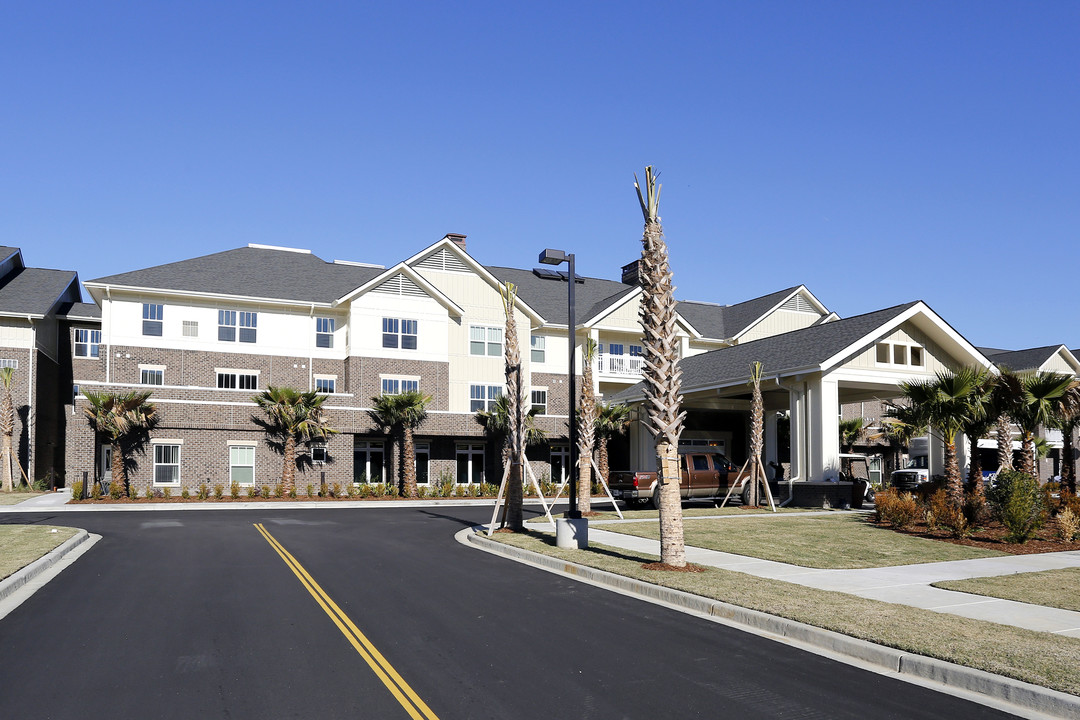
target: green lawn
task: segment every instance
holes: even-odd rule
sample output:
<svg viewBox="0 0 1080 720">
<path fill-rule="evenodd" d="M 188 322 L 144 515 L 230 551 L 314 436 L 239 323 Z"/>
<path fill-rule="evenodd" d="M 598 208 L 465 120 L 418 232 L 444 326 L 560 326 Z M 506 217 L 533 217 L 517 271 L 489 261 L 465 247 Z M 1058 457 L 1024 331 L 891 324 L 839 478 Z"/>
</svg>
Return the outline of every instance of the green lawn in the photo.
<svg viewBox="0 0 1080 720">
<path fill-rule="evenodd" d="M 34 491 L 14 492 L 4 492 L 0 491 L 0 505 L 15 505 L 31 498 L 46 494 L 43 492 Z"/>
<path fill-rule="evenodd" d="M 0 555 L 0 579 L 8 576 L 54 549 L 75 534 L 77 530 L 73 528 L 44 526 L 6 526 L 0 526 L 0 547 L 3 551 Z"/>
<path fill-rule="evenodd" d="M 932 583 L 934 587 L 976 594 L 991 597 L 1080 612 L 1080 568 L 1062 569 Z"/>
<path fill-rule="evenodd" d="M 569 561 L 839 632 L 883 645 L 1010 677 L 1080 696 L 1080 639 L 1027 630 L 787 583 L 709 567 L 700 573 L 682 573 L 645 570 L 641 564 L 656 561 L 658 557 L 595 545 L 585 550 L 556 549 L 552 535 L 536 533 L 520 534 L 496 534 L 492 539 Z"/>
<path fill-rule="evenodd" d="M 773 513 L 768 507 L 744 510 L 738 505 L 719 508 L 703 505 L 683 506 L 683 517 L 705 517 L 734 515 L 741 516 L 764 514 L 783 514 L 813 512 L 821 511 L 805 508 L 777 508 L 777 513 Z M 628 510 L 622 509 L 622 513 L 625 519 L 649 519 L 656 520 L 658 516 L 658 511 L 654 509 L 642 509 Z M 594 518 L 600 520 L 619 519 L 618 515 L 610 509 L 610 503 L 594 504 L 594 511 L 598 511 L 598 516 Z"/>
<path fill-rule="evenodd" d="M 875 526 L 864 515 L 839 514 L 824 516 L 765 517 L 742 520 L 697 520 L 684 524 L 686 545 L 815 568 L 846 569 L 879 567 L 999 556 L 1005 553 L 910 536 Z M 600 529 L 659 540 L 659 524 L 642 522 L 596 526 Z"/>
</svg>

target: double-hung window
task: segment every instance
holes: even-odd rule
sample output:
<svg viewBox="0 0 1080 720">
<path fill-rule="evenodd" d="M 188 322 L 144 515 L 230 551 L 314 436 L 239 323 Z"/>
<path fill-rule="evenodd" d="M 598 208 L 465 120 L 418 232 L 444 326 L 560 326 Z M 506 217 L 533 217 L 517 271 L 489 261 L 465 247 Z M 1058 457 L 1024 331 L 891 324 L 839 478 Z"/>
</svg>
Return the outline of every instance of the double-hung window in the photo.
<svg viewBox="0 0 1080 720">
<path fill-rule="evenodd" d="M 145 385 L 155 385 L 159 386 L 163 385 L 163 379 L 164 367 L 160 366 L 140 365 L 140 384 Z"/>
<path fill-rule="evenodd" d="M 547 415 L 547 388 L 537 389 L 531 389 L 531 412 L 536 415 Z"/>
<path fill-rule="evenodd" d="M 229 450 L 230 472 L 230 484 L 235 483 L 241 485 L 254 485 L 254 467 L 255 445 L 230 445 Z"/>
<path fill-rule="evenodd" d="M 218 341 L 233 342 L 237 341 L 245 343 L 255 343 L 257 338 L 257 312 L 224 310 L 219 310 L 218 317 Z"/>
<path fill-rule="evenodd" d="M 321 348 L 333 348 L 333 344 L 335 328 L 335 318 L 316 317 L 316 347 Z"/>
<path fill-rule="evenodd" d="M 409 378 L 381 377 L 381 395 L 396 395 L 408 392 L 419 392 L 419 378 Z"/>
<path fill-rule="evenodd" d="M 180 470 L 181 444 L 167 444 L 163 442 L 153 445 L 153 481 L 155 485 L 180 485 Z"/>
<path fill-rule="evenodd" d="M 503 355 L 503 328 L 499 326 L 470 326 L 470 333 L 469 354 L 475 356 L 487 356 L 498 357 Z"/>
<path fill-rule="evenodd" d="M 336 376 L 314 376 L 315 391 L 318 393 L 322 393 L 331 394 L 335 393 L 336 385 Z"/>
<path fill-rule="evenodd" d="M 503 389 L 501 385 L 490 385 L 474 384 L 470 386 L 470 412 L 487 411 L 491 411 L 498 398 L 502 395 Z"/>
<path fill-rule="evenodd" d="M 383 332 L 383 348 L 417 349 L 418 324 L 416 320 L 393 318 L 383 318 L 382 322 Z"/>
<path fill-rule="evenodd" d="M 224 370 L 217 370 L 217 388 L 222 389 L 254 390 L 258 389 L 258 373 L 246 373 L 242 371 Z"/>
<path fill-rule="evenodd" d="M 541 335 L 531 335 L 531 362 L 536 363 L 544 363 L 546 358 L 546 337 Z"/>
<path fill-rule="evenodd" d="M 223 310 L 219 310 L 218 315 L 218 340 L 225 342 L 235 342 L 236 338 L 236 329 L 237 315 L 236 311 Z"/>
<path fill-rule="evenodd" d="M 161 336 L 163 327 L 162 323 L 163 319 L 163 304 L 144 303 L 142 307 L 142 316 L 143 320 L 142 329 L 142 334 L 148 336 Z"/>
<path fill-rule="evenodd" d="M 98 358 L 101 335 L 101 330 L 81 329 L 75 329 L 75 340 L 74 353 L 76 357 Z"/>
</svg>

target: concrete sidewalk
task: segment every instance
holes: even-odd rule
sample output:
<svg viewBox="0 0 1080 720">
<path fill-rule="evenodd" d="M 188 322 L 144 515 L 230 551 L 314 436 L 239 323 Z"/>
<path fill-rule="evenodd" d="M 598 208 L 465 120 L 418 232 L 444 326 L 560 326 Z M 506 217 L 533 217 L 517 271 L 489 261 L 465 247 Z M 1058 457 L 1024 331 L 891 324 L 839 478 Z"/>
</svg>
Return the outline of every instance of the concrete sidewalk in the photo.
<svg viewBox="0 0 1080 720">
<path fill-rule="evenodd" d="M 689 562 L 857 596 L 1030 629 L 1080 638 L 1080 612 L 1070 611 L 930 587 L 933 582 L 1074 567 L 1080 567 L 1080 551 L 998 557 L 891 567 L 847 570 L 816 569 L 687 546 L 686 553 Z M 656 555 L 660 553 L 658 541 L 602 530 L 603 521 L 590 523 L 589 542 Z"/>
</svg>

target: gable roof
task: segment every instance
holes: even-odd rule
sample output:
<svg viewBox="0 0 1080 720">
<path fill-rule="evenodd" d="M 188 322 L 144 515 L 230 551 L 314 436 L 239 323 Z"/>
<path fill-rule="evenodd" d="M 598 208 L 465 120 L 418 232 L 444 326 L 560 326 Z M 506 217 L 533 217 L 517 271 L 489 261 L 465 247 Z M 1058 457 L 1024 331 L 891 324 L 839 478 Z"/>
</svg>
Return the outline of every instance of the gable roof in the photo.
<svg viewBox="0 0 1080 720">
<path fill-rule="evenodd" d="M 1068 351 L 1064 345 L 1055 345 L 1014 351 L 991 348 L 979 348 L 995 365 L 1004 366 L 1015 371 L 1038 370 L 1056 354 L 1062 350 Z"/>
<path fill-rule="evenodd" d="M 0 314 L 5 315 L 43 317 L 51 312 L 68 291 L 72 284 L 78 282 L 77 273 L 70 271 L 33 268 L 20 268 L 0 279 Z"/>
<path fill-rule="evenodd" d="M 106 286 L 217 295 L 309 303 L 329 304 L 384 272 L 381 268 L 327 262 L 311 253 L 249 246 L 129 272 L 98 278 L 84 283 L 91 293 Z"/>
<path fill-rule="evenodd" d="M 354 289 L 346 295 L 334 301 L 334 306 L 342 304 L 367 292 L 376 291 L 385 284 L 399 278 L 404 282 L 410 284 L 415 291 L 422 293 L 433 299 L 449 311 L 453 316 L 460 317 L 464 316 L 464 310 L 450 298 L 430 283 L 410 266 L 403 262 L 384 271 L 361 286 Z"/>
<path fill-rule="evenodd" d="M 0 246 L 0 263 L 1 263 L 9 259 L 14 255 L 19 255 L 17 266 L 22 267 L 21 249 L 16 247 L 6 246 Z"/>
<path fill-rule="evenodd" d="M 71 302 L 65 302 L 58 307 L 56 313 L 58 318 L 70 320 L 95 320 L 100 321 L 101 317 L 101 309 L 95 303 Z"/>
<path fill-rule="evenodd" d="M 523 300 L 550 324 L 568 325 L 567 281 L 541 278 L 529 270 L 496 266 L 485 266 L 486 270 L 501 282 L 511 282 L 518 288 L 518 298 Z M 576 321 L 579 325 L 587 322 L 616 301 L 631 296 L 639 287 L 615 281 L 579 276 L 580 282 L 575 285 L 575 303 Z"/>
</svg>

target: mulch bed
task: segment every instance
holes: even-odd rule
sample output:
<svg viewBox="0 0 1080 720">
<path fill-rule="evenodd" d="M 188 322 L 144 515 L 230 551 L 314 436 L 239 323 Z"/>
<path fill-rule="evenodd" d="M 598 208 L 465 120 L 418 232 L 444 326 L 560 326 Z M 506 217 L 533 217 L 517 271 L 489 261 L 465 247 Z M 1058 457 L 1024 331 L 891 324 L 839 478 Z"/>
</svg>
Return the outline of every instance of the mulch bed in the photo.
<svg viewBox="0 0 1080 720">
<path fill-rule="evenodd" d="M 904 534 L 961 545 L 989 549 L 1016 555 L 1021 555 L 1080 550 L 1080 540 L 1065 542 L 1057 538 L 1057 520 L 1052 518 L 1033 537 L 1023 544 L 1005 542 L 1004 538 L 1008 532 L 998 521 L 992 521 L 985 526 L 979 528 L 968 538 L 959 539 L 951 537 L 947 531 L 941 530 L 930 531 L 925 523 L 915 523 L 906 530 L 895 530 Z M 890 527 L 885 524 L 879 524 L 880 527 Z"/>
<path fill-rule="evenodd" d="M 704 572 L 705 568 L 688 562 L 683 568 L 660 562 L 642 564 L 642 568 L 646 570 L 674 572 L 680 572 L 697 573 Z"/>
</svg>

